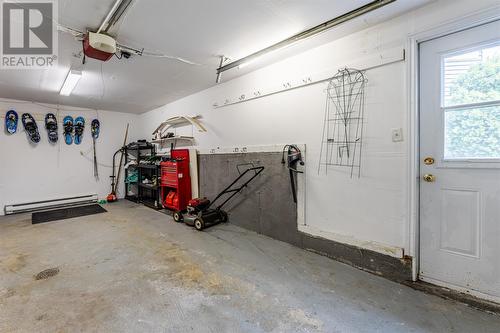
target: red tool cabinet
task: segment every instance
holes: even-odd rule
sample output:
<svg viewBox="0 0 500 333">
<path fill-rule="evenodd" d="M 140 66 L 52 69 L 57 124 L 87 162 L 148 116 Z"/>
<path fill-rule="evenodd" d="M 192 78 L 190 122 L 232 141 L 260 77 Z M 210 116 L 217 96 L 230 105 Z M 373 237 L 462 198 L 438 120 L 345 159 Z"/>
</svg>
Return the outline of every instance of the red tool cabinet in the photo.
<svg viewBox="0 0 500 333">
<path fill-rule="evenodd" d="M 175 211 L 184 211 L 186 208 L 190 199 L 192 198 L 190 173 L 189 164 L 189 150 L 185 149 L 177 149 L 171 151 L 171 159 L 167 161 L 161 162 L 161 183 L 160 181 L 162 201 L 164 207 Z"/>
</svg>

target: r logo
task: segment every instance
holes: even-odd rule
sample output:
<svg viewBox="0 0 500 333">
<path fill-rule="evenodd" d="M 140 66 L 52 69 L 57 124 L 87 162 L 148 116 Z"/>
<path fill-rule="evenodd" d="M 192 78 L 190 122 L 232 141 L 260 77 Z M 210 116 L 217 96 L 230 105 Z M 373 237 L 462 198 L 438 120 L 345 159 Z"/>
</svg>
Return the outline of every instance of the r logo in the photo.
<svg viewBox="0 0 500 333">
<path fill-rule="evenodd" d="M 14 2 L 3 2 L 2 7 L 3 55 L 48 55 L 53 54 L 53 7 L 55 5 L 51 2 L 23 2 L 18 1 Z"/>
</svg>

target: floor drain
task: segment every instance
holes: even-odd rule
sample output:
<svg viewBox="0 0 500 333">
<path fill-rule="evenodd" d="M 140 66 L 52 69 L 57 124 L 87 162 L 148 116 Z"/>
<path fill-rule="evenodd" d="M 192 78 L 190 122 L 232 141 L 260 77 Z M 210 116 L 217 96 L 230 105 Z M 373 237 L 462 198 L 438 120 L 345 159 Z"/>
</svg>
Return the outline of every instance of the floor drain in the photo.
<svg viewBox="0 0 500 333">
<path fill-rule="evenodd" d="M 54 276 L 58 274 L 60 270 L 58 269 L 60 268 L 49 268 L 51 269 L 47 269 L 40 272 L 35 276 L 35 280 L 40 280 L 49 278 Z"/>
</svg>

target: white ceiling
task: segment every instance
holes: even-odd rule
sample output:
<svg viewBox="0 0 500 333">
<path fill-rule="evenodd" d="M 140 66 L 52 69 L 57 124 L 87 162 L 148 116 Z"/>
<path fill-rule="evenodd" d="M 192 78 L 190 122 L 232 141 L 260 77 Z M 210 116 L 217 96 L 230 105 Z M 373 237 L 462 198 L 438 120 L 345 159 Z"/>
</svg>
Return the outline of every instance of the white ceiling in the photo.
<svg viewBox="0 0 500 333">
<path fill-rule="evenodd" d="M 70 67 L 80 67 L 81 43 L 68 34 L 59 32 L 59 64 L 57 68 L 48 70 L 0 70 L 0 97 L 135 113 L 141 113 L 210 87 L 215 84 L 215 72 L 222 54 L 235 60 L 308 28 L 335 17 L 369 2 L 370 0 L 201 0 L 136 0 L 116 29 L 112 30 L 120 43 L 154 52 L 185 58 L 200 64 L 195 66 L 169 59 L 136 56 L 127 60 L 114 58 L 104 63 L 91 59 L 83 66 L 83 76 L 71 96 L 65 97 L 57 94 Z M 283 57 L 320 44 L 422 5 L 431 0 L 400 0 L 339 28 L 289 48 L 276 56 Z M 83 31 L 97 28 L 111 7 L 115 0 L 59 0 L 59 24 Z M 225 73 L 222 80 L 228 80 L 266 65 L 275 59 L 271 59 Z"/>
</svg>

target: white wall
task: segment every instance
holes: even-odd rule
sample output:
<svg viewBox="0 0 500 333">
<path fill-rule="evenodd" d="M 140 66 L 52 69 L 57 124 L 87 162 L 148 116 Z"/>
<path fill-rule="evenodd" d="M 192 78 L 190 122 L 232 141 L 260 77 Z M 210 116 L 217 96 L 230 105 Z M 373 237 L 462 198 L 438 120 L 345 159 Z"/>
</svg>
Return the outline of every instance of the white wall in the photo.
<svg viewBox="0 0 500 333">
<path fill-rule="evenodd" d="M 28 202 L 72 196 L 97 193 L 100 198 L 105 198 L 110 191 L 110 181 L 112 157 L 113 153 L 122 146 L 125 132 L 126 124 L 130 122 L 129 141 L 136 140 L 139 129 L 137 124 L 138 116 L 134 114 L 104 111 L 87 110 L 73 111 L 75 108 L 61 106 L 59 113 L 60 120 L 66 115 L 77 116 L 83 116 L 86 120 L 86 125 L 83 141 L 80 145 L 66 145 L 62 136 L 62 121 L 59 121 L 59 142 L 52 146 L 48 141 L 43 119 L 44 115 L 49 112 L 57 113 L 54 105 L 43 106 L 28 102 L 1 100 L 0 105 L 0 112 L 3 116 L 10 109 L 15 109 L 21 118 L 22 113 L 28 112 L 35 116 L 41 136 L 41 142 L 36 145 L 30 144 L 20 121 L 18 127 L 18 132 L 12 135 L 6 134 L 3 123 L 0 133 L 0 215 L 4 213 L 3 209 L 6 204 Z M 93 177 L 93 156 L 90 123 L 96 117 L 101 121 L 101 132 L 96 144 L 97 157 L 99 164 L 99 181 Z M 123 195 L 123 182 L 121 182 L 120 194 Z"/>
<path fill-rule="evenodd" d="M 305 143 L 307 147 L 306 222 L 311 233 L 377 250 L 384 253 L 409 253 L 409 183 L 408 176 L 409 168 L 407 72 L 407 64 L 401 62 L 368 71 L 366 117 L 361 178 L 350 178 L 346 170 L 330 168 L 327 174 L 318 174 L 317 170 L 323 122 L 326 84 L 319 84 L 215 110 L 212 105 L 215 101 L 220 104 L 226 99 L 235 100 L 238 96 L 259 90 L 264 91 L 270 87 L 328 71 L 333 75 L 338 69 L 358 59 L 381 56 L 385 50 L 405 47 L 410 34 L 416 33 L 496 5 L 495 0 L 461 1 L 441 0 L 379 25 L 332 42 L 196 94 L 141 115 L 143 129 L 142 136 L 149 138 L 152 131 L 160 122 L 172 116 L 201 114 L 208 133 L 194 133 L 199 147 L 203 149 L 222 147 L 284 143 Z M 391 128 L 402 128 L 405 141 L 396 143 L 391 140 Z"/>
</svg>

